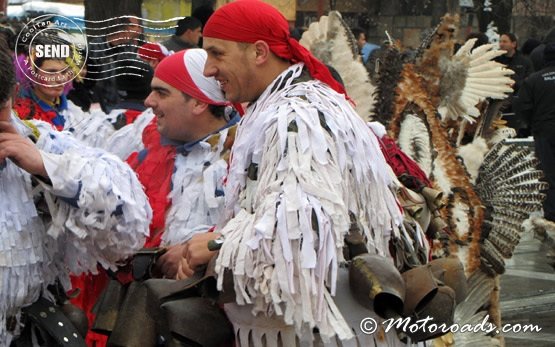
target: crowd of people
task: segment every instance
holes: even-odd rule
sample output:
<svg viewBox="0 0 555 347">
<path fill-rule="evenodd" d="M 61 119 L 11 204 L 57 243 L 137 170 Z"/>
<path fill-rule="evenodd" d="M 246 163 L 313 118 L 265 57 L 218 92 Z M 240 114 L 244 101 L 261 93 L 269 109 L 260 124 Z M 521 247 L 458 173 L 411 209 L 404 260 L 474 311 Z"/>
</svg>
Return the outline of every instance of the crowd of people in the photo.
<svg viewBox="0 0 555 347">
<path fill-rule="evenodd" d="M 379 138 L 356 113 L 342 83 L 332 76 L 331 71 L 293 38 L 289 23 L 275 8 L 257 0 L 237 0 L 214 11 L 213 5 L 197 10 L 198 18 L 186 17 L 177 22 L 175 33 L 165 41 L 143 43 L 140 22 L 135 18 L 123 18 L 124 35 L 115 34 L 93 40 L 94 50 L 74 81 L 60 86 L 40 82 L 40 76 L 53 76 L 70 67 L 65 59 L 14 56 L 15 30 L 2 29 L 0 61 L 0 346 L 62 345 L 75 338 L 73 345 L 108 346 L 290 346 L 303 344 L 360 345 L 405 345 L 394 331 L 367 336 L 359 330 L 360 315 L 347 310 L 350 294 L 340 291 L 348 277 L 342 264 L 364 252 L 394 264 L 390 243 L 403 229 L 403 213 L 396 196 L 397 183 Z M 497 60 L 514 71 L 514 94 L 503 112 L 514 113 L 512 125 L 524 136 L 530 128 L 550 188 L 544 206 L 545 218 L 555 222 L 555 109 L 550 98 L 555 90 L 555 43 L 552 32 L 533 49 L 528 45 L 529 59 L 518 47 L 514 33 L 501 34 L 500 47 L 507 52 Z M 367 42 L 364 30 L 354 29 L 363 64 L 369 64 L 380 47 Z M 122 65 L 97 54 L 107 50 L 130 58 L 134 63 Z M 31 59 L 38 77 L 31 79 L 17 69 L 23 59 Z M 159 286 L 172 293 L 152 308 L 151 289 Z M 134 67 L 146 73 L 117 75 L 112 72 Z M 361 306 L 363 316 L 379 318 L 372 309 Z M 59 314 L 59 306 L 71 319 L 69 325 Z M 147 264 L 137 264 L 138 255 L 146 254 Z M 76 311 L 75 304 L 86 316 L 66 313 Z M 115 311 L 109 320 L 102 312 Z"/>
</svg>

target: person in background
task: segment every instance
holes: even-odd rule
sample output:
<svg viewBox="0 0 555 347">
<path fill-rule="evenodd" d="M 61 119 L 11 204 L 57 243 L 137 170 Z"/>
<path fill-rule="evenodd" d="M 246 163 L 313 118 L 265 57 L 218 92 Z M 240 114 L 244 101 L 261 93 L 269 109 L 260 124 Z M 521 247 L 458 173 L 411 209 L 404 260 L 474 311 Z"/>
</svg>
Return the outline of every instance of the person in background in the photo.
<svg viewBox="0 0 555 347">
<path fill-rule="evenodd" d="M 202 36 L 202 24 L 200 20 L 194 17 L 186 17 L 179 20 L 176 27 L 175 34 L 171 36 L 171 38 L 167 40 L 162 42 L 162 45 L 166 47 L 168 50 L 176 52 L 186 49 L 193 48 L 198 48 L 199 41 Z"/>
<path fill-rule="evenodd" d="M 65 59 L 36 58 L 34 55 L 27 57 L 19 57 L 20 61 L 18 68 L 22 71 L 20 79 L 22 87 L 14 103 L 14 109 L 21 119 L 35 119 L 44 121 L 51 124 L 59 130 L 63 130 L 66 124 L 68 116 L 68 103 L 66 86 L 69 82 L 68 78 L 64 73 L 69 67 Z"/>
<path fill-rule="evenodd" d="M 544 68 L 544 52 L 545 46 L 551 43 L 555 43 L 555 27 L 552 27 L 547 33 L 543 39 L 541 44 L 534 48 L 530 54 L 530 58 L 533 64 L 535 72 L 540 70 Z"/>
<path fill-rule="evenodd" d="M 470 39 L 476 39 L 476 41 L 472 49 L 474 49 L 481 46 L 489 43 L 489 39 L 487 35 L 485 33 L 477 32 L 470 32 L 466 37 L 465 42 L 469 40 Z M 455 49 L 456 53 L 458 49 Z"/>
<path fill-rule="evenodd" d="M 514 108 L 517 116 L 525 122 L 531 129 L 532 134 L 534 138 L 535 153 L 539 160 L 547 182 L 549 186 L 543 206 L 544 212 L 544 217 L 548 220 L 555 223 L 555 101 L 555 42 L 545 46 L 544 51 L 544 68 L 530 75 L 523 83 L 518 95 L 514 100 Z"/>
<path fill-rule="evenodd" d="M 102 110 L 108 114 L 120 100 L 122 90 L 119 89 L 118 82 L 119 75 L 126 70 L 138 75 L 143 75 L 151 70 L 147 64 L 138 59 L 136 53 L 143 34 L 143 30 L 139 18 L 132 16 L 124 16 L 114 20 L 116 25 L 103 37 L 95 37 L 88 42 L 88 58 L 89 68 L 87 73 L 89 78 L 95 81 L 94 90 L 99 99 Z M 109 25 L 114 25 L 111 21 Z"/>
<path fill-rule="evenodd" d="M 515 83 L 512 86 L 513 90 L 513 94 L 508 97 L 505 106 L 500 110 L 504 115 L 503 119 L 507 120 L 507 126 L 515 129 L 519 137 L 527 136 L 526 127 L 514 114 L 512 104 L 515 95 L 517 95 L 521 85 L 528 75 L 532 73 L 534 70 L 532 63 L 529 58 L 523 55 L 517 48 L 517 37 L 512 33 L 504 33 L 500 35 L 499 46 L 501 50 L 505 50 L 507 52 L 494 60 L 505 65 L 515 73 L 511 77 Z"/>
<path fill-rule="evenodd" d="M 540 45 L 541 45 L 541 41 L 534 38 L 528 38 L 522 45 L 520 50 L 522 54 L 528 57 L 529 57 L 533 50 Z"/>
<path fill-rule="evenodd" d="M 353 34 L 355 37 L 364 64 L 366 64 L 369 60 L 371 53 L 375 50 L 379 48 L 379 46 L 368 42 L 367 43 L 366 32 L 360 28 L 353 28 Z"/>
<path fill-rule="evenodd" d="M 139 58 L 147 62 L 154 71 L 158 64 L 166 57 L 175 52 L 169 50 L 163 45 L 159 43 L 153 43 L 149 42 L 139 47 L 138 54 Z"/>
<path fill-rule="evenodd" d="M 77 106 L 81 108 L 84 112 L 88 112 L 93 108 L 99 109 L 100 107 L 99 98 L 94 89 L 95 82 L 89 79 L 85 79 L 88 71 L 86 63 L 82 68 L 79 74 L 80 78 L 72 80 L 72 87 L 67 95 L 67 99 L 73 102 Z"/>
</svg>

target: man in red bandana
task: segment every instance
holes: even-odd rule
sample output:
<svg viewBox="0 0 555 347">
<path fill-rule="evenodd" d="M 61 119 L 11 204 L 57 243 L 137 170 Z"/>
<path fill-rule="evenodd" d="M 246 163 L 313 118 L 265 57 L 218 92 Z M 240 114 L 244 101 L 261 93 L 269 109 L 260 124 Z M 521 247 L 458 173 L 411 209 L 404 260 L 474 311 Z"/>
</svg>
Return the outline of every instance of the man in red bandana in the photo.
<svg viewBox="0 0 555 347">
<path fill-rule="evenodd" d="M 195 269 L 216 256 L 215 270 L 218 278 L 218 289 L 222 290 L 224 281 L 233 280 L 236 300 L 223 307 L 235 328 L 237 345 L 293 346 L 308 343 L 338 345 L 388 346 L 402 345 L 394 331 L 365 335 L 360 330 L 360 320 L 367 316 L 381 321 L 371 309 L 349 310 L 343 305 L 351 299 L 348 287 L 348 273 L 339 265 L 344 262 L 343 249 L 350 227 L 359 231 L 369 253 L 392 261 L 388 246 L 391 235 L 398 235 L 402 217 L 392 186 L 392 178 L 376 137 L 353 109 L 342 86 L 334 80 L 326 67 L 289 35 L 288 22 L 276 9 L 262 1 L 238 0 L 223 6 L 212 15 L 205 26 L 203 48 L 209 53 L 203 73 L 218 80 L 228 101 L 249 104 L 240 124 L 232 151 L 229 173 L 226 179 L 224 222 L 218 225 L 214 233 L 195 235 L 187 244 L 184 254 L 184 268 Z M 218 253 L 208 251 L 207 241 L 218 236 L 221 246 Z M 185 277 L 193 272 L 183 271 Z"/>
</svg>

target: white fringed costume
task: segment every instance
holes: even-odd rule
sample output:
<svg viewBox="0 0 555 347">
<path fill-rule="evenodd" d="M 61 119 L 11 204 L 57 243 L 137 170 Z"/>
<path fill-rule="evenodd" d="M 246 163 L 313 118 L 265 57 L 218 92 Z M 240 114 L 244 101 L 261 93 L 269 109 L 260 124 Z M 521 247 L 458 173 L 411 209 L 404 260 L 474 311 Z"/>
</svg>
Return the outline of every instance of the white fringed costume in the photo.
<svg viewBox="0 0 555 347">
<path fill-rule="evenodd" d="M 189 240 L 194 234 L 208 231 L 214 227 L 221 218 L 224 204 L 223 187 L 224 181 L 227 171 L 230 145 L 233 141 L 239 116 L 235 117 L 223 128 L 193 143 L 180 143 L 162 139 L 161 142 L 167 142 L 166 146 L 175 148 L 175 158 L 171 172 L 163 173 L 171 175 L 171 183 L 168 197 L 169 203 L 161 206 L 152 204 L 153 209 L 165 207 L 165 211 L 155 211 L 165 215 L 165 223 L 161 240 L 161 246 L 171 246 L 181 244 Z M 137 129 L 143 118 L 148 118 L 150 114 L 142 114 L 136 122 L 121 129 L 117 132 L 118 143 L 122 145 L 119 149 L 120 153 L 129 152 L 128 147 L 137 147 L 133 140 L 127 141 L 127 148 L 123 142 L 124 138 L 141 138 L 128 130 Z M 153 165 L 157 162 L 150 161 L 150 152 L 156 150 L 161 144 L 148 145 L 141 144 L 142 149 L 138 154 L 140 165 Z M 157 190 L 162 188 L 148 181 L 148 176 L 142 177 L 139 173 L 139 178 L 145 187 L 147 196 L 152 188 Z M 155 125 L 156 121 L 154 118 L 145 133 Z M 143 134 L 143 138 L 148 135 Z"/>
<path fill-rule="evenodd" d="M 65 288 L 69 290 L 68 273 L 96 272 L 98 263 L 107 268 L 115 269 L 115 262 L 132 254 L 141 247 L 147 234 L 151 213 L 146 197 L 133 171 L 114 156 L 100 150 L 82 146 L 69 134 L 53 131 L 48 123 L 36 122 L 41 134 L 36 145 L 40 149 L 51 184 L 47 184 L 37 180 L 7 159 L 0 169 L 0 346 L 8 346 L 21 329 L 19 323 L 14 331 L 8 331 L 6 325 L 7 319 L 19 318 L 21 308 L 31 304 L 37 300 L 42 291 L 47 295 L 46 287 L 59 279 Z M 21 134 L 27 136 L 33 132 L 13 114 L 12 121 Z M 48 212 L 39 211 L 36 203 L 41 197 L 43 193 Z"/>
<path fill-rule="evenodd" d="M 217 260 L 218 285 L 222 290 L 224 271 L 229 268 L 233 273 L 236 303 L 226 305 L 225 309 L 236 330 L 238 345 L 277 346 L 280 339 L 283 346 L 293 346 L 295 342 L 312 344 L 313 328 L 318 328 L 319 337 L 326 345 L 365 346 L 401 345 L 394 332 L 381 337 L 377 334 L 366 336 L 359 331 L 360 317 L 339 304 L 341 296 L 349 296 L 344 269 L 340 268 L 344 239 L 350 227 L 350 212 L 354 215 L 367 242 L 368 252 L 390 257 L 387 245 L 392 233 L 396 233 L 403 218 L 391 188 L 392 180 L 377 140 L 344 97 L 317 80 L 309 80 L 300 63 L 284 71 L 248 109 L 240 124 L 233 149 L 225 193 L 226 199 L 225 221 L 219 229 L 225 239 Z M 365 315 L 377 318 L 370 310 Z"/>
</svg>

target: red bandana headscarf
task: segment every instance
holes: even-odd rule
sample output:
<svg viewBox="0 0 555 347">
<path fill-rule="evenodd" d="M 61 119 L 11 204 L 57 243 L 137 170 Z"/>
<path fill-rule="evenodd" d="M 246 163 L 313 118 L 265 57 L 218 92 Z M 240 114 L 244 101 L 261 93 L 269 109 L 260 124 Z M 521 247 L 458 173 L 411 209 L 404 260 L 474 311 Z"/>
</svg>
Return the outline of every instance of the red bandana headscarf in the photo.
<svg viewBox="0 0 555 347">
<path fill-rule="evenodd" d="M 137 53 L 140 58 L 147 60 L 156 60 L 159 62 L 174 52 L 169 52 L 166 47 L 159 43 L 154 43 L 148 42 L 138 48 L 138 52 Z"/>
<path fill-rule="evenodd" d="M 316 58 L 296 40 L 290 36 L 288 23 L 284 16 L 275 8 L 259 0 L 237 0 L 221 7 L 210 17 L 203 30 L 203 36 L 213 38 L 238 42 L 253 43 L 259 40 L 267 42 L 272 52 L 278 56 L 294 63 L 303 62 L 308 69 L 312 77 L 325 83 L 338 92 L 346 95 L 344 87 L 334 79 L 326 66 Z"/>
<path fill-rule="evenodd" d="M 216 80 L 212 77 L 206 77 L 202 74 L 207 57 L 207 53 L 203 49 L 197 48 L 195 49 L 190 49 L 178 52 L 165 58 L 156 68 L 154 76 L 175 88 L 196 99 L 212 105 L 226 105 L 230 104 L 226 100 Z"/>
</svg>

